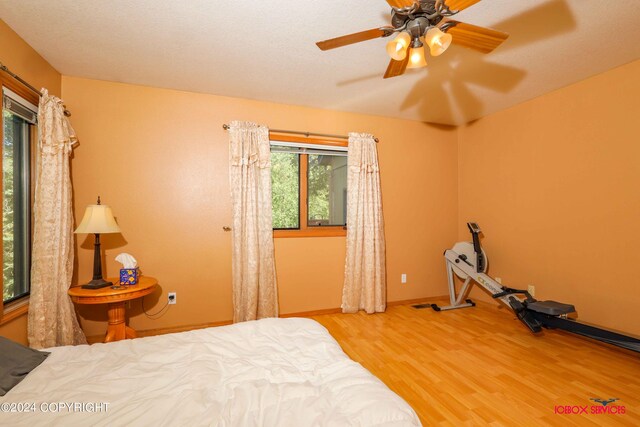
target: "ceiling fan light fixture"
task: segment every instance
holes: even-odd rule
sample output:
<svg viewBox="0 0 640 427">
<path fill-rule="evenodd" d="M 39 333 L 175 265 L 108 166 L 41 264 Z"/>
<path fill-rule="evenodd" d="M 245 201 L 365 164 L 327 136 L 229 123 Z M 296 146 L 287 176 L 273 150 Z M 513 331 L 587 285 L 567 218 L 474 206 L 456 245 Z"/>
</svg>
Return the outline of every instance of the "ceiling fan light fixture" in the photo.
<svg viewBox="0 0 640 427">
<path fill-rule="evenodd" d="M 427 63 L 425 54 L 425 50 L 423 46 L 413 47 L 408 52 L 409 56 L 409 60 L 406 68 L 419 68 L 427 66 Z"/>
<path fill-rule="evenodd" d="M 402 31 L 392 40 L 388 42 L 386 48 L 387 52 L 391 58 L 397 61 L 401 61 L 405 59 L 409 46 L 411 42 L 411 37 L 407 32 Z"/>
<path fill-rule="evenodd" d="M 484 53 L 490 53 L 509 37 L 507 33 L 458 21 L 450 18 L 462 11 L 479 2 L 479 0 L 385 0 L 392 7 L 390 25 L 379 27 L 318 42 L 315 44 L 323 51 L 379 38 L 395 37 L 386 44 L 386 50 L 391 59 L 383 76 L 386 79 L 403 75 L 407 68 L 418 68 L 427 66 L 426 55 L 438 56 L 445 52 L 452 43 Z"/>
<path fill-rule="evenodd" d="M 426 33 L 424 37 L 425 43 L 429 46 L 431 55 L 434 56 L 438 56 L 445 52 L 448 48 L 452 41 L 452 35 L 449 34 L 442 31 L 436 27 L 431 27 Z"/>
</svg>

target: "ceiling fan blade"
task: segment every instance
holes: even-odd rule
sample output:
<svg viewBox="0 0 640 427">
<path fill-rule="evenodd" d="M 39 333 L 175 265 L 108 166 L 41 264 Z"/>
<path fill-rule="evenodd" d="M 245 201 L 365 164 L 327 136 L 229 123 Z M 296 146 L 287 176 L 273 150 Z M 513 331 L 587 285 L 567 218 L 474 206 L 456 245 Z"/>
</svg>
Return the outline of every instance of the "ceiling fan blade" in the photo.
<svg viewBox="0 0 640 427">
<path fill-rule="evenodd" d="M 473 25 L 457 21 L 449 20 L 442 25 L 444 31 L 452 35 L 452 43 L 465 47 L 477 50 L 484 53 L 490 53 L 509 37 L 509 34 L 488 28 Z"/>
<path fill-rule="evenodd" d="M 335 38 L 315 43 L 320 49 L 324 51 L 360 42 L 376 38 L 383 37 L 386 33 L 383 29 L 379 28 L 368 30 Z"/>
<path fill-rule="evenodd" d="M 413 5 L 415 1 L 416 0 L 386 0 L 389 5 L 394 8 L 400 8 L 409 7 Z"/>
<path fill-rule="evenodd" d="M 445 4 L 453 11 L 460 11 L 472 6 L 482 0 L 445 0 Z"/>
<path fill-rule="evenodd" d="M 386 71 L 384 75 L 384 79 L 390 78 L 402 75 L 406 70 L 409 60 L 409 55 L 406 55 L 405 59 L 401 61 L 397 61 L 392 59 L 391 60 Z"/>
</svg>

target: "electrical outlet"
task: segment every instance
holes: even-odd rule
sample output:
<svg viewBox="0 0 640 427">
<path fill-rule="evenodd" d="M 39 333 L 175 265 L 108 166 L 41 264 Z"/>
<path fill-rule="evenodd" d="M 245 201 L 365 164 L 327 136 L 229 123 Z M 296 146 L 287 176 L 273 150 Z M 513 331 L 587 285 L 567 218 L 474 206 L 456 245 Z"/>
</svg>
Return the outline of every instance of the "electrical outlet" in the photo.
<svg viewBox="0 0 640 427">
<path fill-rule="evenodd" d="M 407 276 L 404 272 L 402 275 L 401 273 L 401 283 L 406 284 L 407 282 Z"/>
<path fill-rule="evenodd" d="M 497 283 L 502 284 L 502 281 L 500 277 L 495 277 L 495 279 L 494 279 Z"/>
<path fill-rule="evenodd" d="M 528 285 L 528 293 L 533 297 L 535 297 L 535 286 L 533 285 Z"/>
<path fill-rule="evenodd" d="M 175 292 L 169 292 L 168 295 L 168 304 L 172 305 L 177 303 L 177 293 Z"/>
</svg>

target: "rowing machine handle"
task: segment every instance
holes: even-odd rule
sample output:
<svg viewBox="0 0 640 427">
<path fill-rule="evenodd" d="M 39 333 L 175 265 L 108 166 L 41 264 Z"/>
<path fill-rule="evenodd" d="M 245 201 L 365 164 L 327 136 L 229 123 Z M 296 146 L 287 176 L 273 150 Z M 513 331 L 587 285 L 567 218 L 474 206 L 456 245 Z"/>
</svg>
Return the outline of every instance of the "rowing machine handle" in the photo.
<svg viewBox="0 0 640 427">
<path fill-rule="evenodd" d="M 484 271 L 485 264 L 485 260 L 482 251 L 479 238 L 479 234 L 481 230 L 478 224 L 474 222 L 468 222 L 467 225 L 472 235 L 474 250 L 477 259 L 476 266 L 476 272 L 480 273 Z"/>
</svg>

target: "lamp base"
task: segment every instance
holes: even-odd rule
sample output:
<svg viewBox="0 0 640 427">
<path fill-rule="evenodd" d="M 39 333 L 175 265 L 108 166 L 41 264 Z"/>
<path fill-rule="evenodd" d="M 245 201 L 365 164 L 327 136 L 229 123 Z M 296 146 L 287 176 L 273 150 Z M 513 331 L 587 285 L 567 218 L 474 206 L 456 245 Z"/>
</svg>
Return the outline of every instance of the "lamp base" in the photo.
<svg viewBox="0 0 640 427">
<path fill-rule="evenodd" d="M 81 286 L 81 288 L 86 289 L 98 289 L 110 286 L 113 286 L 113 283 L 105 280 L 101 278 L 102 279 L 95 279 L 86 284 Z"/>
</svg>

